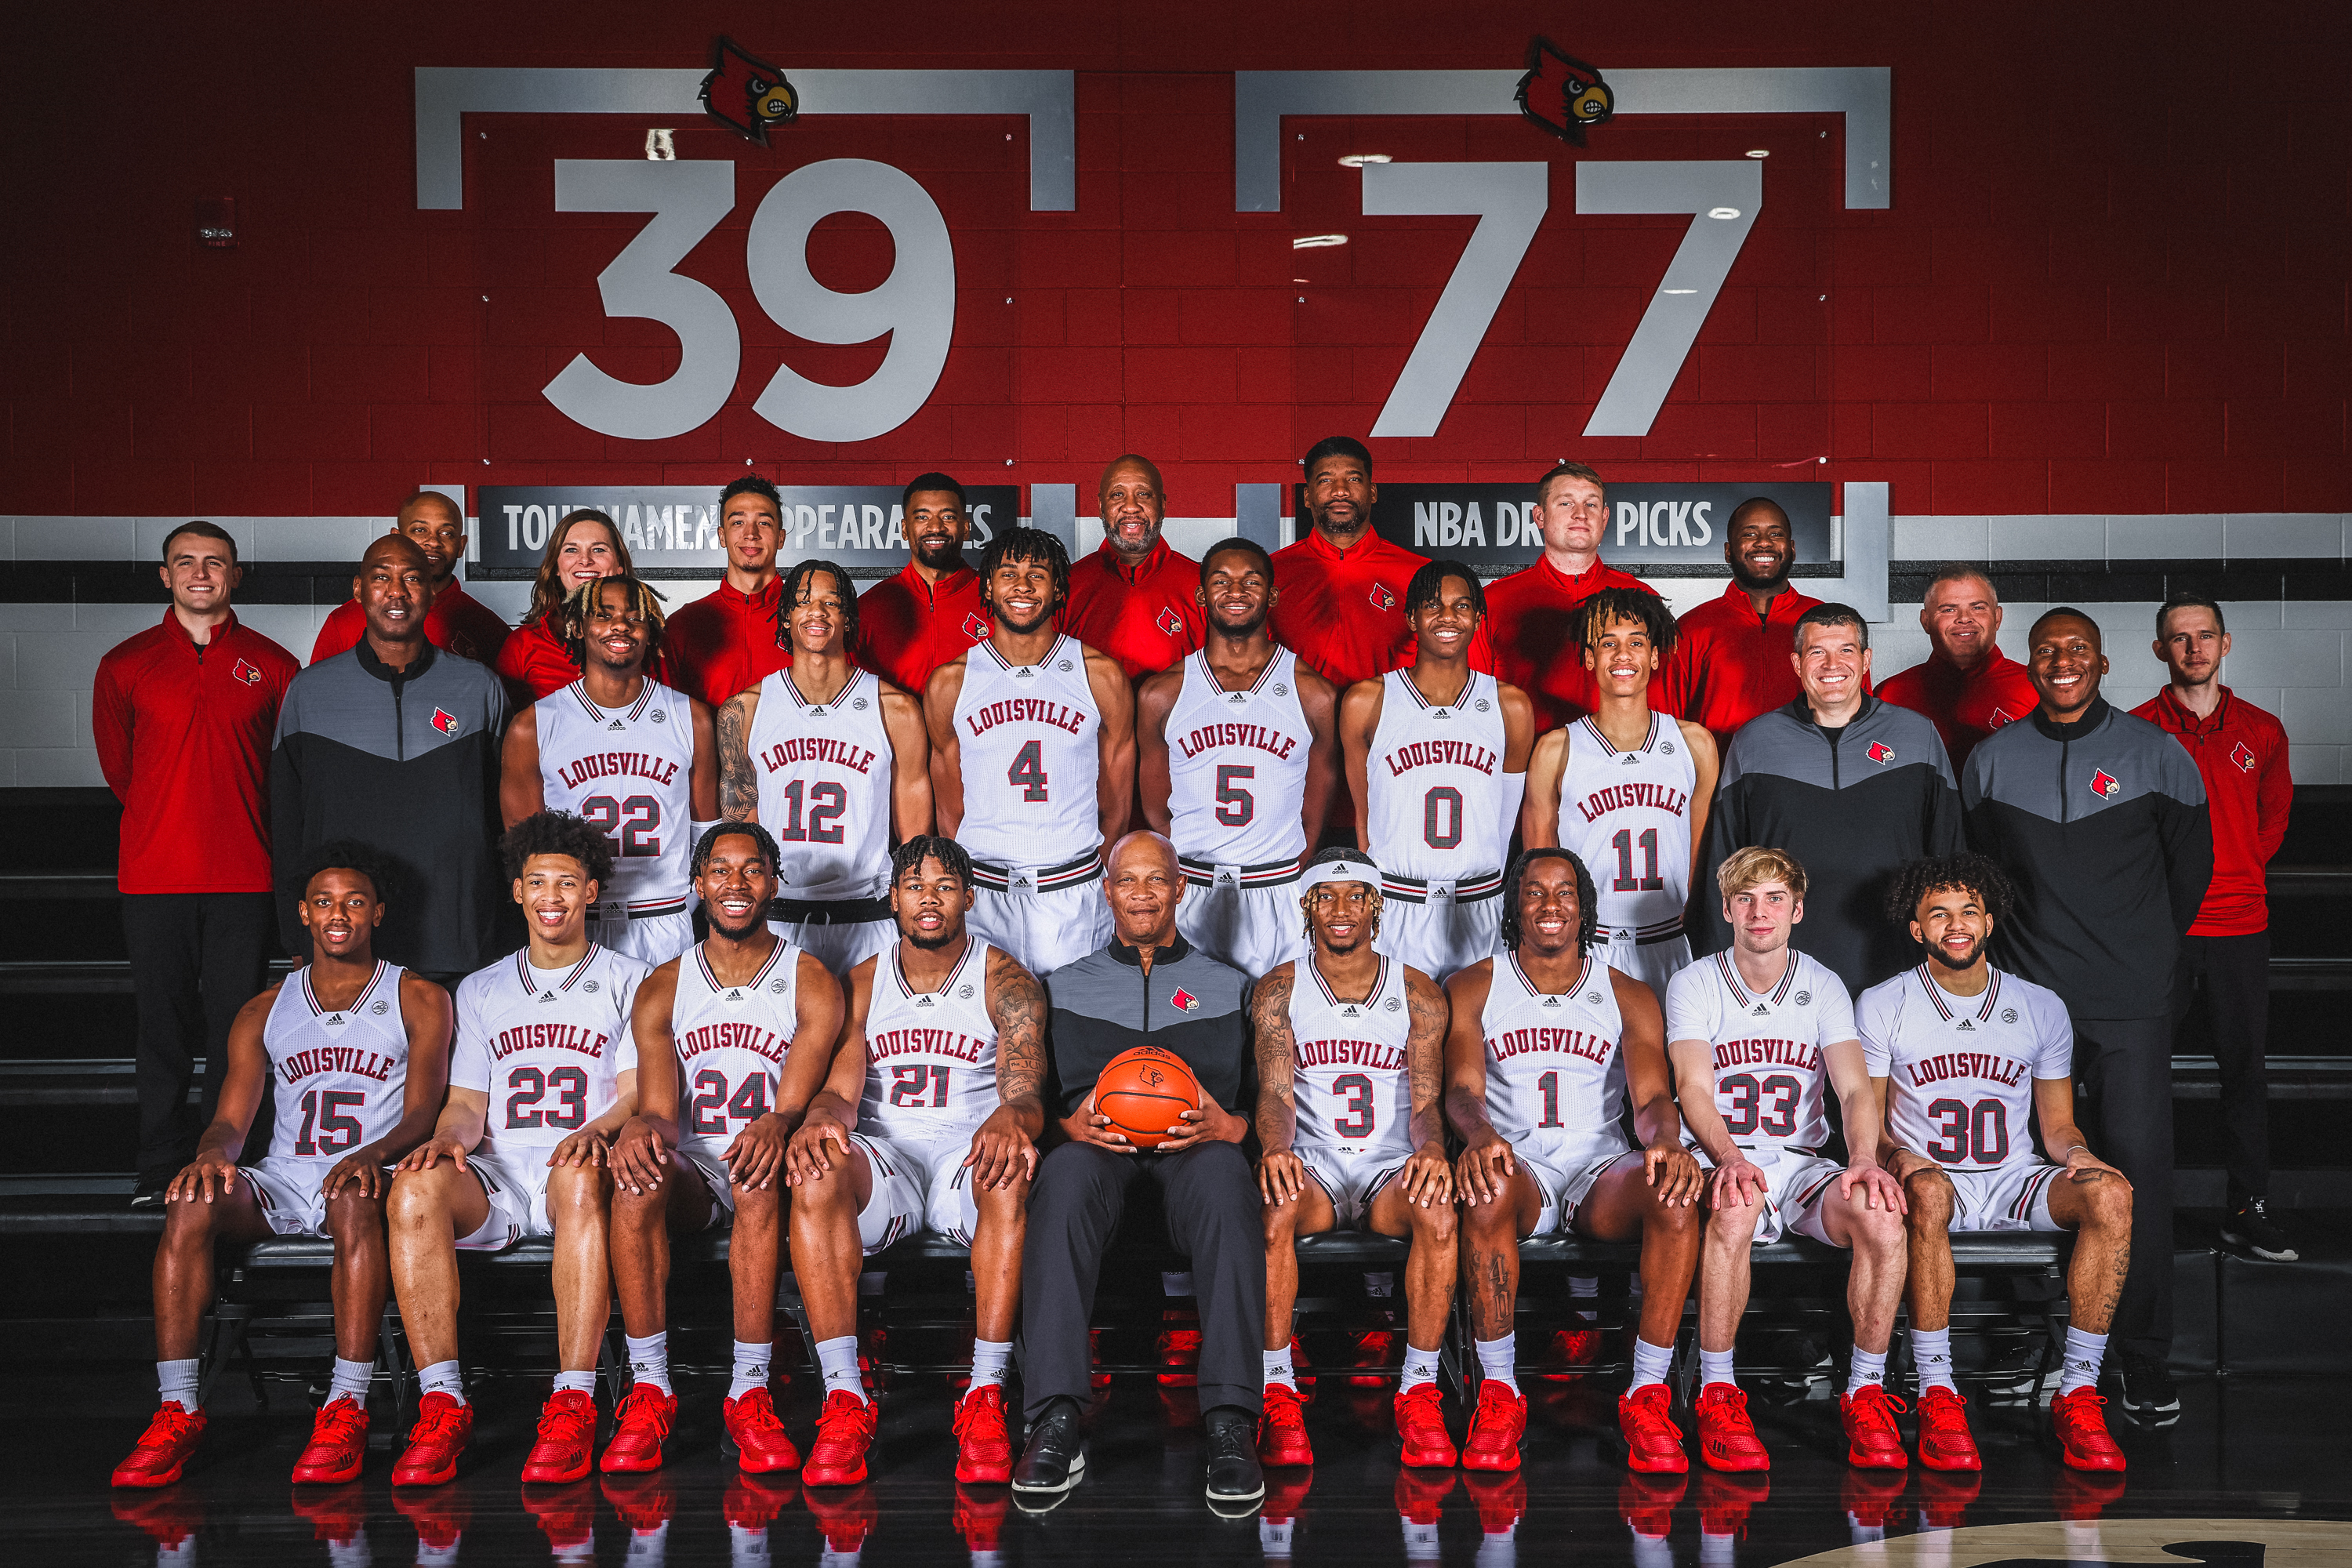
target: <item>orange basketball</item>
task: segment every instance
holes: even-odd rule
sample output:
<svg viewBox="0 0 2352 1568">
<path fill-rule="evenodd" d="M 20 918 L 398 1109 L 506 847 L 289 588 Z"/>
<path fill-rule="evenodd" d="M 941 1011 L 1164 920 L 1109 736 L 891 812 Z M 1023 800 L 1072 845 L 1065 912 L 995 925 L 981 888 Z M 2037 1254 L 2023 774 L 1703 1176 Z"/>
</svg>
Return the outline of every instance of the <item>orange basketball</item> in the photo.
<svg viewBox="0 0 2352 1568">
<path fill-rule="evenodd" d="M 1181 1056 L 1157 1047 L 1138 1047 L 1118 1054 L 1107 1065 L 1097 1080 L 1095 1100 L 1097 1111 L 1109 1120 L 1110 1127 L 1139 1148 L 1152 1149 L 1167 1139 L 1167 1130 L 1180 1122 L 1183 1111 L 1200 1109 L 1201 1098 L 1198 1081 Z"/>
</svg>

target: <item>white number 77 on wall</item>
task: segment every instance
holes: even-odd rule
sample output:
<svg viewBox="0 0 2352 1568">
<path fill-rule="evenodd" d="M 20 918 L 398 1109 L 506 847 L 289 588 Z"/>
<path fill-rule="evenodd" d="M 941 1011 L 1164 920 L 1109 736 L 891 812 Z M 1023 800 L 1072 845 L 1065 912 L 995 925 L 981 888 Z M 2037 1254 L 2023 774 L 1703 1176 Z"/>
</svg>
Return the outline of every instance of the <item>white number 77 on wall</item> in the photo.
<svg viewBox="0 0 2352 1568">
<path fill-rule="evenodd" d="M 1762 202 L 1762 166 L 1746 160 L 1578 163 L 1576 211 L 1597 214 L 1691 213 L 1693 219 L 1583 432 L 1588 437 L 1647 435 L 1756 219 Z M 1549 163 L 1398 163 L 1363 166 L 1363 212 L 1369 216 L 1476 215 L 1480 220 L 1370 431 L 1375 437 L 1433 436 L 1549 208 Z"/>
</svg>

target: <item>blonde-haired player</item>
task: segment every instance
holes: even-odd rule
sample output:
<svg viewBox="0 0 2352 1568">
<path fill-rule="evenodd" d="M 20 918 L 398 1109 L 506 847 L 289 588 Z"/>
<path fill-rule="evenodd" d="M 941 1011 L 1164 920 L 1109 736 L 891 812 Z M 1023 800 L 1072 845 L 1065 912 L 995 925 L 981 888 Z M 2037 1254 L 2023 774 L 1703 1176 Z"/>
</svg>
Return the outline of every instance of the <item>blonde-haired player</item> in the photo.
<svg viewBox="0 0 2352 1568">
<path fill-rule="evenodd" d="M 1733 1374 L 1734 1340 L 1749 1295 L 1749 1247 L 1794 1232 L 1853 1252 L 1846 1292 L 1854 1334 L 1848 1387 L 1840 1403 L 1853 1466 L 1901 1469 L 1907 1462 L 1883 1378 L 1889 1340 L 1905 1279 L 1905 1200 L 1900 1184 L 1877 1163 L 1881 1100 L 1867 1069 L 1849 994 L 1833 972 L 1790 945 L 1790 930 L 1803 919 L 1806 871 L 1783 849 L 1752 846 L 1726 858 L 1716 875 L 1733 945 L 1680 971 L 1667 985 L 1664 1014 L 1680 1109 L 1691 1144 L 1710 1167 L 1700 1291 L 1701 1390 L 1696 1404 L 1702 1461 L 1717 1471 L 1764 1470 L 1770 1467 Z M 1829 1089 L 1836 1091 L 1852 1155 L 1843 1164 L 1822 1152 L 1831 1135 L 1823 1110 Z"/>
</svg>

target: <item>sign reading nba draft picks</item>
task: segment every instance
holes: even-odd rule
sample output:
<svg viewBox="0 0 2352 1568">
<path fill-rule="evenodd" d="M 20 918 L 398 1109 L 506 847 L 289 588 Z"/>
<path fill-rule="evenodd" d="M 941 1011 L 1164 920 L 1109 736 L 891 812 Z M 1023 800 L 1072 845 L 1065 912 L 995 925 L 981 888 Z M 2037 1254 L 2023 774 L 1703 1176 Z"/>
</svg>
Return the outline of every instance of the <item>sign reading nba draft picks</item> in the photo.
<svg viewBox="0 0 2352 1568">
<path fill-rule="evenodd" d="M 1674 568 L 1688 568 L 1692 575 L 1721 574 L 1725 567 L 1724 546 L 1732 512 L 1746 500 L 1763 496 L 1780 504 L 1790 521 L 1798 575 L 1809 565 L 1830 568 L 1822 574 L 1836 575 L 1831 484 L 1811 482 L 1722 483 L 1613 483 L 1605 489 L 1610 519 L 1600 542 L 1602 558 L 1616 566 L 1649 568 L 1654 574 L 1677 575 Z M 1381 537 L 1420 554 L 1457 559 L 1488 575 L 1516 571 L 1532 563 L 1543 551 L 1533 488 L 1527 484 L 1383 483 L 1372 508 L 1372 523 Z"/>
<path fill-rule="evenodd" d="M 528 578 L 535 573 L 557 523 L 572 510 L 593 508 L 614 519 L 635 566 L 648 572 L 717 575 L 724 567 L 718 488 L 709 486 L 575 487 L 483 487 L 478 492 L 479 576 L 489 580 Z M 778 559 L 783 566 L 809 557 L 829 560 L 863 577 L 884 577 L 906 565 L 908 547 L 903 530 L 903 490 L 897 486 L 783 486 L 779 490 L 783 534 Z M 1018 486 L 968 487 L 969 558 L 998 531 L 1019 521 Z"/>
</svg>

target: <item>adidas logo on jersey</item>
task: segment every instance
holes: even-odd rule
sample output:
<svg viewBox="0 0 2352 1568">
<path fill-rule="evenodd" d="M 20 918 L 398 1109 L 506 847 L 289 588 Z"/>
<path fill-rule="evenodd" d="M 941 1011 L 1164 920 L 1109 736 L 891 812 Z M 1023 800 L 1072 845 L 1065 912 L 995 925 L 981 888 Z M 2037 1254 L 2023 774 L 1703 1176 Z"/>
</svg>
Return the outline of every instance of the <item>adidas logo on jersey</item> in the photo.
<svg viewBox="0 0 2352 1568">
<path fill-rule="evenodd" d="M 726 994 L 725 1000 L 731 1003 L 743 1001 L 743 992 L 739 988 L 732 988 Z"/>
<path fill-rule="evenodd" d="M 1631 752 L 1621 753 L 1620 760 L 1620 766 L 1634 766 L 1638 764 L 1639 758 L 1638 753 Z"/>
<path fill-rule="evenodd" d="M 539 1002 L 543 1005 L 557 1001 L 557 994 L 552 991 L 542 991 L 538 997 Z"/>
<path fill-rule="evenodd" d="M 1350 1005 L 1343 1009 L 1341 1016 L 1345 1017 L 1356 1017 L 1360 1016 L 1360 1008 L 1354 1005 Z"/>
<path fill-rule="evenodd" d="M 325 1024 L 330 1026 L 341 1026 L 345 1021 L 343 1016 L 338 1013 L 331 1016 L 325 1020 Z"/>
<path fill-rule="evenodd" d="M 625 730 L 625 726 L 622 721 L 616 719 L 610 721 L 607 726 L 608 731 L 620 731 Z"/>
<path fill-rule="evenodd" d="M 1555 995 L 1546 995 L 1543 1001 L 1543 1006 L 1555 1008 L 1560 1005 L 1560 998 Z"/>
<path fill-rule="evenodd" d="M 1768 1015 L 1769 1009 L 1765 1003 L 1758 1002 L 1752 1011 L 1754 1016 L 1761 1016 Z"/>
<path fill-rule="evenodd" d="M 919 1007 L 927 1008 L 934 1005 L 934 997 L 929 994 L 925 994 L 919 997 L 914 1005 Z"/>
<path fill-rule="evenodd" d="M 1973 1022 L 1966 1018 L 1961 1018 L 1958 1023 L 1958 1032 L 1974 1032 Z"/>
<path fill-rule="evenodd" d="M 1034 667 L 1019 667 L 1013 672 L 1013 679 L 1024 680 L 1033 679 L 1034 671 Z"/>
</svg>

